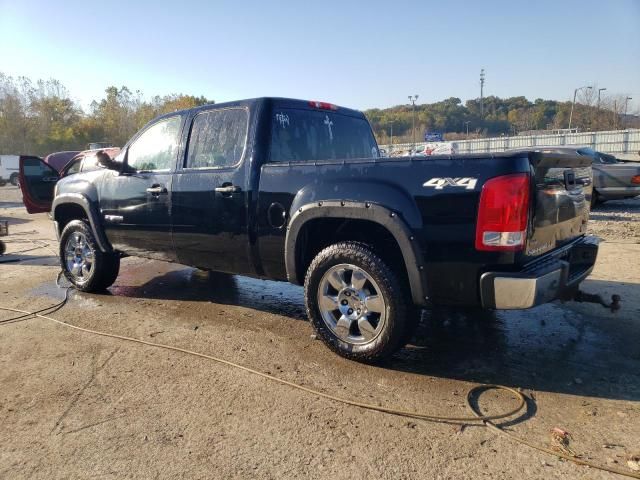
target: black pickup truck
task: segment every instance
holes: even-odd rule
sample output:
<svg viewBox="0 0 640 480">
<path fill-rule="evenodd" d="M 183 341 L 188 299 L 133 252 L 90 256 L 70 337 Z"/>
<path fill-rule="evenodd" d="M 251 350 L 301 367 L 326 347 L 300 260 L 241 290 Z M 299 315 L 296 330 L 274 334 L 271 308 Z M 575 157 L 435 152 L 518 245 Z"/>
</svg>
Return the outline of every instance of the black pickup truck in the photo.
<svg viewBox="0 0 640 480">
<path fill-rule="evenodd" d="M 362 113 L 323 102 L 262 98 L 200 107 L 158 117 L 136 134 L 113 160 L 104 154 L 100 164 L 60 178 L 57 172 L 34 156 L 21 159 L 21 183 L 25 205 L 30 212 L 50 211 L 60 243 L 60 262 L 66 276 L 80 291 L 95 291 L 109 287 L 118 275 L 121 257 L 131 255 L 179 263 L 199 268 L 304 284 L 307 313 L 320 337 L 336 352 L 351 359 L 373 361 L 392 354 L 409 340 L 424 305 L 442 304 L 491 309 L 523 309 L 572 294 L 594 266 L 598 248 L 596 239 L 585 235 L 592 188 L 591 158 L 561 151 L 523 151 L 500 154 L 381 158 L 370 126 Z"/>
</svg>

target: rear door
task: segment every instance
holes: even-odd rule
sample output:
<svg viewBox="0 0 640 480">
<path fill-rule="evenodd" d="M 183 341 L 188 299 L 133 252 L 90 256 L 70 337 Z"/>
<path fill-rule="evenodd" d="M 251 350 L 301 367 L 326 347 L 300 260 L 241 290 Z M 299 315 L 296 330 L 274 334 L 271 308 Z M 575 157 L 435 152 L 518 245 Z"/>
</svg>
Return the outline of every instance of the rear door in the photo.
<svg viewBox="0 0 640 480">
<path fill-rule="evenodd" d="M 586 233 L 587 223 L 589 218 L 591 193 L 593 188 L 591 158 L 573 153 L 558 151 L 551 152 L 535 152 L 528 154 L 534 172 L 532 205 L 533 213 L 525 254 L 532 257 L 536 256 L 558 247 Z"/>
<path fill-rule="evenodd" d="M 51 210 L 55 186 L 59 178 L 59 173 L 40 158 L 32 156 L 20 156 L 19 161 L 19 170 L 20 186 L 23 196 L 23 202 L 29 214 L 37 213 L 48 212 Z"/>
<path fill-rule="evenodd" d="M 185 264 L 213 270 L 237 273 L 253 273 L 249 255 L 249 243 L 247 223 L 247 206 L 248 198 L 246 176 L 248 162 L 245 158 L 250 113 L 246 107 L 231 107 L 202 110 L 190 120 L 189 135 L 186 151 L 174 179 L 172 191 L 172 234 L 179 262 Z"/>
</svg>

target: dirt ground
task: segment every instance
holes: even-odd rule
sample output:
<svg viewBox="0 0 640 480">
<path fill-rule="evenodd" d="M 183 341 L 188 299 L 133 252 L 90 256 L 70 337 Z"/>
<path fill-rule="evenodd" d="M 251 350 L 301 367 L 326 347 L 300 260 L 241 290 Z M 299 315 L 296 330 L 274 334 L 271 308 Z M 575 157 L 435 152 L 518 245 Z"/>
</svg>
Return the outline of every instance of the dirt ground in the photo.
<svg viewBox="0 0 640 480">
<path fill-rule="evenodd" d="M 0 479 L 44 478 L 260 478 L 379 478 L 386 479 L 441 478 L 613 478 L 610 474 L 577 466 L 517 445 L 485 428 L 418 421 L 336 404 L 203 359 L 74 331 L 38 318 L 0 325 Z M 68 305 L 51 316 L 78 325 L 209 353 L 324 391 L 363 401 L 445 415 L 465 415 L 465 393 L 476 384 L 495 383 L 521 388 L 535 399 L 526 414 L 506 425 L 511 432 L 548 447 L 552 428 L 559 427 L 572 433 L 571 448 L 584 458 L 626 469 L 628 457 L 640 450 L 640 200 L 606 203 L 594 212 L 590 230 L 604 238 L 595 272 L 584 284 L 585 292 L 622 296 L 622 309 L 615 314 L 599 305 L 571 302 L 550 304 L 526 311 L 470 313 L 441 310 L 426 312 L 413 343 L 383 367 L 366 366 L 339 358 L 315 339 L 305 317 L 301 289 L 287 284 L 211 274 L 180 266 L 131 258 L 123 261 L 120 277 L 106 295 L 72 293 Z M 33 248 L 30 238 L 44 241 L 34 250 L 0 258 L 22 261 L 0 264 L 0 305 L 32 311 L 60 301 L 64 292 L 53 284 L 58 271 L 52 226 L 45 215 L 26 215 L 16 188 L 0 188 L 0 219 L 10 219 L 9 252 Z M 491 413 L 513 407 L 514 400 L 495 392 L 482 397 L 482 406 Z M 14 315 L 0 311 L 0 321 Z"/>
</svg>

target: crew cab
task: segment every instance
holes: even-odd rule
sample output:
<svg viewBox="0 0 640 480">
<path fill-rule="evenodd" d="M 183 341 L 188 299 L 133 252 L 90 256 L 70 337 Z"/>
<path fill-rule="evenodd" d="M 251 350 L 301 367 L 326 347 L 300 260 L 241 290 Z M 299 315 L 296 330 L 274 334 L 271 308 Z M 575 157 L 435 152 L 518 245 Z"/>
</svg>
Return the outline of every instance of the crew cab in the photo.
<svg viewBox="0 0 640 480">
<path fill-rule="evenodd" d="M 21 161 L 21 184 L 28 211 L 50 211 L 60 243 L 60 262 L 65 275 L 79 290 L 91 292 L 107 288 L 116 280 L 122 256 L 133 255 L 213 270 L 304 285 L 306 310 L 319 337 L 338 354 L 360 361 L 375 361 L 391 355 L 410 339 L 423 306 L 442 304 L 490 309 L 524 309 L 571 294 L 594 267 L 598 248 L 597 239 L 586 235 L 592 187 L 591 158 L 561 151 L 522 151 L 497 154 L 381 158 L 371 127 L 361 112 L 323 102 L 272 98 L 262 98 L 199 107 L 160 116 L 140 130 L 112 161 L 104 154 L 103 168 L 58 178 L 58 173 L 36 158 Z"/>
</svg>

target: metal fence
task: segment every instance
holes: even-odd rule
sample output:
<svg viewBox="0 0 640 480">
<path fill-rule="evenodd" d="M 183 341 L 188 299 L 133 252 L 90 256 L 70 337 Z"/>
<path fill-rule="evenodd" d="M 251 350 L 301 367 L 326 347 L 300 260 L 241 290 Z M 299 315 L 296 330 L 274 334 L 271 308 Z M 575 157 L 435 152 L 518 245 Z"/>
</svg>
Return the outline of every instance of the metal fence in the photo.
<svg viewBox="0 0 640 480">
<path fill-rule="evenodd" d="M 589 147 L 604 153 L 621 154 L 628 156 L 638 156 L 640 151 L 640 129 L 628 129 L 626 130 L 554 134 L 522 136 L 501 137 L 450 141 L 455 144 L 457 153 L 473 153 L 502 152 L 509 149 L 548 146 L 572 146 Z M 413 146 L 412 142 L 403 144 L 379 146 L 390 153 L 400 150 L 410 150 Z M 417 147 L 424 146 L 424 142 L 415 144 Z"/>
</svg>

